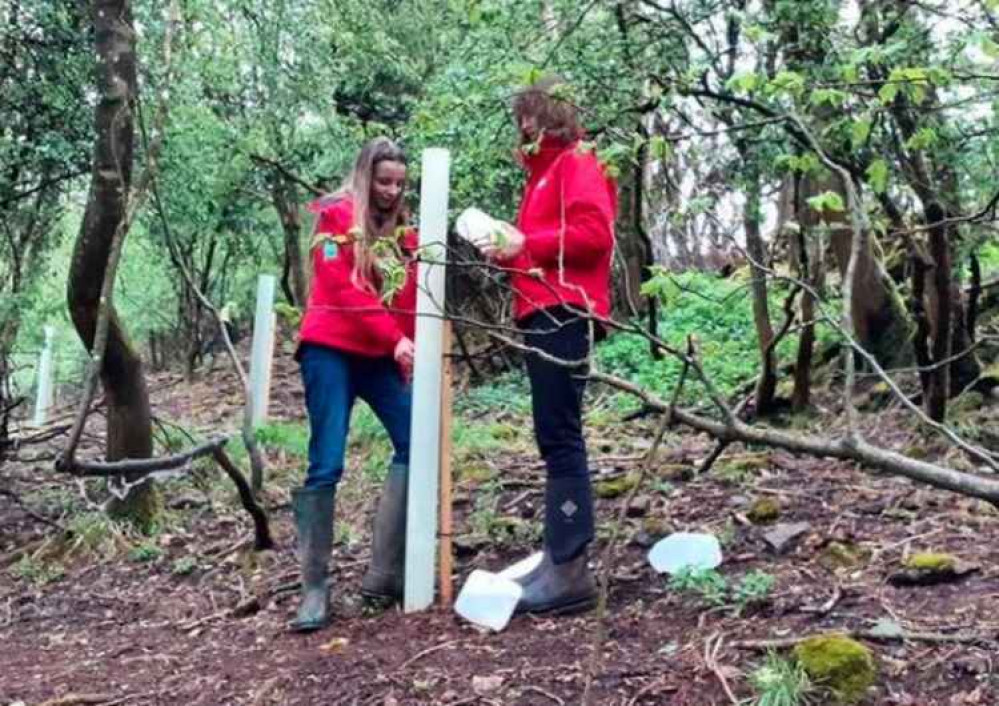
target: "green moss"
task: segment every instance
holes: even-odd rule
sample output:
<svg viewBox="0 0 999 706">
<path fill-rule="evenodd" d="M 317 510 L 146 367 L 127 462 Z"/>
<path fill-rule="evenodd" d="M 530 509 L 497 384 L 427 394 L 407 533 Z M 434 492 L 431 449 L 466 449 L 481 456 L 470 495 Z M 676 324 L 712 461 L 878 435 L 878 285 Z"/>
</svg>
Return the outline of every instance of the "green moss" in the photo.
<svg viewBox="0 0 999 706">
<path fill-rule="evenodd" d="M 468 481 L 475 484 L 488 482 L 494 479 L 497 475 L 497 470 L 488 466 L 476 465 L 468 465 L 462 467 L 459 471 L 458 476 L 461 481 Z"/>
<path fill-rule="evenodd" d="M 870 552 L 851 543 L 834 541 L 827 546 L 820 557 L 819 562 L 828 569 L 847 568 L 855 568 L 865 563 L 870 557 Z"/>
<path fill-rule="evenodd" d="M 775 499 L 769 498 L 759 498 L 753 502 L 747 513 L 748 519 L 755 524 L 759 525 L 764 524 L 771 524 L 777 521 L 780 517 L 780 508 L 779 504 Z"/>
<path fill-rule="evenodd" d="M 642 523 L 642 527 L 645 532 L 652 537 L 657 538 L 663 537 L 671 533 L 674 530 L 668 521 L 659 517 L 646 517 Z"/>
<path fill-rule="evenodd" d="M 679 481 L 686 482 L 694 479 L 694 470 L 691 466 L 683 464 L 665 464 L 657 468 L 656 474 L 659 478 L 666 481 Z"/>
<path fill-rule="evenodd" d="M 835 698 L 835 703 L 845 705 L 855 704 L 861 701 L 869 687 L 873 685 L 877 672 L 877 668 L 872 651 L 862 644 L 841 634 L 831 634 L 810 637 L 798 644 L 794 650 L 795 657 L 812 680 L 828 689 Z"/>
<path fill-rule="evenodd" d="M 598 498 L 610 499 L 620 497 L 637 486 L 639 479 L 638 473 L 631 473 L 617 478 L 600 481 L 594 484 L 594 492 Z"/>
<path fill-rule="evenodd" d="M 905 455 L 911 458 L 919 460 L 925 460 L 930 456 L 925 445 L 919 444 L 915 444 L 903 450 Z"/>
<path fill-rule="evenodd" d="M 108 513 L 112 519 L 129 524 L 143 534 L 151 534 L 158 526 L 157 519 L 163 508 L 162 498 L 155 484 L 151 481 L 132 487 L 124 499 L 114 498 L 109 506 Z"/>
<path fill-rule="evenodd" d="M 489 434 L 493 439 L 503 441 L 509 441 L 516 440 L 520 435 L 517 427 L 511 424 L 498 422 L 491 424 L 488 428 Z"/>
<path fill-rule="evenodd" d="M 983 407 L 985 403 L 984 395 L 978 392 L 970 391 L 963 394 L 955 400 L 951 402 L 948 412 L 950 416 L 961 416 L 973 413 Z"/>
<path fill-rule="evenodd" d="M 956 558 L 951 555 L 944 553 L 923 552 L 911 555 L 905 558 L 903 562 L 904 567 L 913 570 L 922 571 L 930 573 L 950 573 L 955 570 L 957 563 Z"/>
</svg>

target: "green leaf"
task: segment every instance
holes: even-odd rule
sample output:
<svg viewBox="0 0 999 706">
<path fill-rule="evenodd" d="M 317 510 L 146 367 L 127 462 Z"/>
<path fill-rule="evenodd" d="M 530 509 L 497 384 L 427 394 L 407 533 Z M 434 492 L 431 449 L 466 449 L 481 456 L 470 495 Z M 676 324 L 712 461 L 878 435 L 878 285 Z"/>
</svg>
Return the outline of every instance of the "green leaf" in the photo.
<svg viewBox="0 0 999 706">
<path fill-rule="evenodd" d="M 838 193 L 831 191 L 827 191 L 821 194 L 808 198 L 807 202 L 810 207 L 817 212 L 843 212 L 845 208 L 842 198 Z"/>
<path fill-rule="evenodd" d="M 865 173 L 873 190 L 877 193 L 882 193 L 886 190 L 889 171 L 888 165 L 886 161 L 882 159 L 877 159 L 870 164 Z"/>
<path fill-rule="evenodd" d="M 872 127 L 872 121 L 868 116 L 854 121 L 851 127 L 851 142 L 854 149 L 859 148 L 866 141 L 870 134 Z"/>
<path fill-rule="evenodd" d="M 768 85 L 768 89 L 775 94 L 780 93 L 787 93 L 793 96 L 801 95 L 805 88 L 805 79 L 803 75 L 792 71 L 780 71 Z"/>
<path fill-rule="evenodd" d="M 925 127 L 920 129 L 906 141 L 906 147 L 911 150 L 924 150 L 933 146 L 937 141 L 938 137 L 936 131 L 929 127 Z"/>
<path fill-rule="evenodd" d="M 544 74 L 543 70 L 536 66 L 530 66 L 522 73 L 520 82 L 524 86 L 532 86 L 538 82 L 542 78 Z"/>
<path fill-rule="evenodd" d="M 886 83 L 879 91 L 878 96 L 883 105 L 887 105 L 893 102 L 897 96 L 900 88 L 899 83 Z"/>
<path fill-rule="evenodd" d="M 753 72 L 743 72 L 735 75 L 725 84 L 728 89 L 738 93 L 749 93 L 755 90 L 760 85 L 760 75 Z"/>
<path fill-rule="evenodd" d="M 809 99 L 812 104 L 817 106 L 828 105 L 834 107 L 841 107 L 846 101 L 848 96 L 845 92 L 834 89 L 817 89 L 810 94 Z"/>
<path fill-rule="evenodd" d="M 652 137 L 649 143 L 649 151 L 650 155 L 654 160 L 665 161 L 673 154 L 672 146 L 662 135 L 657 135 Z"/>
</svg>

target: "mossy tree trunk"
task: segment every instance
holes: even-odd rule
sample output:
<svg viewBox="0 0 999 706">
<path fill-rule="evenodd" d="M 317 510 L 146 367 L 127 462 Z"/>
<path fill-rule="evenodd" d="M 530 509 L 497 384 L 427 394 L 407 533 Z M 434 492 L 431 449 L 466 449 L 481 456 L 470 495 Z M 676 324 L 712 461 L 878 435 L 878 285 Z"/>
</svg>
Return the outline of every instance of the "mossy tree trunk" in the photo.
<svg viewBox="0 0 999 706">
<path fill-rule="evenodd" d="M 151 411 L 141 361 L 127 338 L 123 324 L 109 302 L 101 301 L 101 290 L 116 233 L 124 225 L 131 181 L 134 143 L 134 108 L 137 94 L 135 34 L 129 0 L 94 0 L 91 6 L 98 65 L 98 102 L 95 119 L 95 139 L 90 190 L 83 222 L 75 244 L 68 281 L 67 298 L 72 321 L 85 347 L 93 352 L 97 324 L 102 307 L 109 306 L 109 333 L 100 376 L 107 397 L 107 460 L 115 461 L 127 458 L 149 458 L 152 453 Z M 141 527 L 149 527 L 160 506 L 152 481 L 134 485 L 124 498 L 112 503 L 110 510 L 113 515 L 129 520 Z"/>
</svg>

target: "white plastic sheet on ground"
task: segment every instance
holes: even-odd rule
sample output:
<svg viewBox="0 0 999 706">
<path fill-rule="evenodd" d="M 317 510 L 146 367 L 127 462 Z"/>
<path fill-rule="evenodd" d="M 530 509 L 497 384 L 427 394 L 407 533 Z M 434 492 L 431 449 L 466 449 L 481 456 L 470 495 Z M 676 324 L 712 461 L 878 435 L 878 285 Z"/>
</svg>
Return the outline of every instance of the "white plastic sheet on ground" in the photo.
<svg viewBox="0 0 999 706">
<path fill-rule="evenodd" d="M 507 626 L 522 595 L 524 589 L 515 581 L 528 573 L 540 564 L 543 556 L 540 551 L 517 562 L 498 573 L 476 570 L 471 573 L 458 596 L 455 607 L 457 613 L 474 624 L 496 631 L 501 631 Z"/>
<path fill-rule="evenodd" d="M 719 542 L 714 535 L 700 533 L 675 533 L 657 542 L 650 551 L 648 557 L 651 564 L 657 572 L 674 574 L 685 569 L 699 570 L 716 568 L 721 564 L 723 559 Z"/>
<path fill-rule="evenodd" d="M 511 579 L 485 570 L 474 570 L 465 583 L 455 603 L 455 611 L 464 618 L 475 624 L 499 632 L 507 626 L 522 595 L 522 587 Z"/>
</svg>

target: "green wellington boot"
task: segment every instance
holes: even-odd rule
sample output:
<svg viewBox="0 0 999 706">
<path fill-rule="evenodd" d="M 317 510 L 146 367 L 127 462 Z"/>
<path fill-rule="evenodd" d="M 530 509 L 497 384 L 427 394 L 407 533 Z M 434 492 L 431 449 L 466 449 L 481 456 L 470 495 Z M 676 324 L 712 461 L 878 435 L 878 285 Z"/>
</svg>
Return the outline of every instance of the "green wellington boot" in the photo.
<svg viewBox="0 0 999 706">
<path fill-rule="evenodd" d="M 298 632 L 311 632 L 325 627 L 329 622 L 330 608 L 328 574 L 328 564 L 332 547 L 335 488 L 326 487 L 322 488 L 301 488 L 294 491 L 292 500 L 298 533 L 298 547 L 301 570 L 301 597 L 297 617 L 290 624 L 291 630 Z"/>
<path fill-rule="evenodd" d="M 403 597 L 404 583 L 405 545 L 408 474 L 406 466 L 393 465 L 383 488 L 374 520 L 372 536 L 372 558 L 365 576 L 362 581 L 361 592 L 365 597 L 378 600 L 399 600 Z"/>
</svg>

